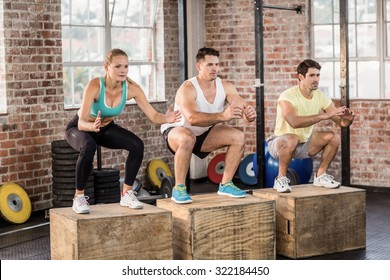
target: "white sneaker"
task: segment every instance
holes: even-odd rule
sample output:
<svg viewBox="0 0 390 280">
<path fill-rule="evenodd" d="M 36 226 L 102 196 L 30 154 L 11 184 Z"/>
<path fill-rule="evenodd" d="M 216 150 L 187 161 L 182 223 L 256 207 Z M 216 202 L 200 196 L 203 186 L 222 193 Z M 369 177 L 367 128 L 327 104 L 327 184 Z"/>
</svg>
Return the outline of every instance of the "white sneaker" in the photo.
<svg viewBox="0 0 390 280">
<path fill-rule="evenodd" d="M 120 202 L 120 205 L 124 207 L 128 207 L 134 209 L 141 209 L 143 208 L 143 204 L 138 200 L 136 196 L 136 192 L 130 190 L 124 194 L 122 194 Z"/>
<path fill-rule="evenodd" d="M 318 177 L 314 173 L 314 180 L 313 185 L 315 186 L 319 186 L 327 188 L 337 188 L 341 186 L 342 185 L 338 182 L 334 180 L 334 177 L 326 173 L 324 173 Z"/>
<path fill-rule="evenodd" d="M 90 211 L 90 206 L 88 202 L 86 201 L 90 198 L 87 196 L 81 195 L 83 196 L 77 196 L 73 199 L 73 203 L 72 207 L 73 211 L 79 214 L 88 214 Z"/>
<path fill-rule="evenodd" d="M 291 192 L 291 188 L 289 185 L 290 180 L 287 177 L 283 176 L 279 178 L 277 178 L 275 179 L 273 189 L 280 193 L 287 193 Z"/>
</svg>

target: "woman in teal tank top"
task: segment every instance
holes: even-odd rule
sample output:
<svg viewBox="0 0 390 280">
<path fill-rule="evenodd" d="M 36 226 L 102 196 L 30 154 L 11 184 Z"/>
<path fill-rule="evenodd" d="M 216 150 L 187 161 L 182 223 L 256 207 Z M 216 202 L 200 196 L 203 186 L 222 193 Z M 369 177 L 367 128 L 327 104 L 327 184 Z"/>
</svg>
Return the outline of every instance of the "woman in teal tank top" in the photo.
<svg viewBox="0 0 390 280">
<path fill-rule="evenodd" d="M 125 179 L 120 204 L 121 206 L 133 208 L 142 208 L 142 204 L 138 200 L 131 189 L 143 159 L 144 144 L 140 138 L 130 131 L 114 123 L 114 117 L 119 115 L 124 109 L 127 100 L 134 99 L 139 107 L 151 122 L 158 124 L 178 122 L 181 116 L 180 112 L 172 110 L 173 106 L 169 107 L 165 115 L 156 111 L 147 100 L 143 91 L 139 85 L 127 77 L 128 71 L 128 55 L 120 49 L 112 49 L 107 53 L 104 65 L 106 73 L 104 77 L 91 79 L 84 90 L 81 107 L 76 115 L 68 124 L 66 128 L 66 139 L 73 148 L 80 152 L 76 165 L 76 190 L 72 208 L 77 213 L 89 213 L 89 205 L 84 192 L 92 167 L 97 145 L 113 149 L 124 149 L 129 152 L 125 167 Z"/>
</svg>

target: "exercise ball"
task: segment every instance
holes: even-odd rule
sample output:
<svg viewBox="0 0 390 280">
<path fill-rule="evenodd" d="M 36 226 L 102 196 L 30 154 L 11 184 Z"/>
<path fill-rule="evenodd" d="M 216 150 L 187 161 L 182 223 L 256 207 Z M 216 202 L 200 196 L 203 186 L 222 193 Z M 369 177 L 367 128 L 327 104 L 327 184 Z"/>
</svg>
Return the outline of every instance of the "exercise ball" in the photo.
<svg viewBox="0 0 390 280">
<path fill-rule="evenodd" d="M 304 159 L 293 159 L 290 164 L 287 171 L 291 173 L 286 175 L 291 175 L 286 177 L 291 177 L 293 172 L 297 175 L 297 179 L 294 175 L 294 184 L 307 184 L 312 176 L 313 168 L 313 162 L 312 158 L 306 158 Z M 269 154 L 267 142 L 264 142 L 265 156 L 265 187 L 268 188 L 273 187 L 274 181 L 278 174 L 279 162 L 278 160 L 274 158 Z M 255 173 L 256 178 L 258 177 L 257 153 L 255 153 L 253 157 L 253 169 Z"/>
<path fill-rule="evenodd" d="M 253 155 L 253 169 L 256 177 L 257 179 L 258 173 L 257 156 L 257 152 L 256 151 Z M 264 145 L 264 154 L 267 161 L 267 158 L 271 155 L 269 155 L 267 142 L 265 140 Z"/>
<path fill-rule="evenodd" d="M 293 159 L 289 166 L 289 167 L 295 171 L 299 178 L 299 184 L 307 184 L 309 181 L 312 175 L 313 169 L 313 159 L 311 158 L 305 158 L 303 159 Z"/>
</svg>

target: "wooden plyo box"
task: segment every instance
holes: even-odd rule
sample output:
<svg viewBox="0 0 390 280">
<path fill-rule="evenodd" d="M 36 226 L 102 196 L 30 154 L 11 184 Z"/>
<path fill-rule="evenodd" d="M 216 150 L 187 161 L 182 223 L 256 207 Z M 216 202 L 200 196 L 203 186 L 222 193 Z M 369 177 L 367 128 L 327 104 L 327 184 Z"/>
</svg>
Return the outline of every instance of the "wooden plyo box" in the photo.
<svg viewBox="0 0 390 280">
<path fill-rule="evenodd" d="M 121 207 L 118 203 L 112 204 L 92 205 L 91 210 L 89 214 L 77 214 L 70 208 L 55 208 L 50 210 L 50 229 L 51 259 L 56 260 L 60 259 L 71 260 L 85 259 L 94 260 L 120 260 L 133 260 L 137 259 L 154 260 L 159 259 L 164 260 L 173 259 L 172 242 L 172 217 L 170 212 L 145 203 L 143 209 L 131 209 L 127 207 Z"/>
<path fill-rule="evenodd" d="M 253 191 L 253 195 L 259 197 L 273 199 L 276 201 L 276 253 L 294 259 L 309 257 L 363 248 L 366 246 L 366 195 L 365 190 L 347 187 L 342 187 L 335 189 L 329 189 L 308 184 L 306 185 L 292 186 L 292 193 L 278 193 L 272 189 L 263 189 Z"/>
<path fill-rule="evenodd" d="M 173 255 L 174 259 L 213 259 L 217 260 L 228 259 L 275 259 L 275 205 L 273 200 L 255 197 L 249 195 L 244 198 L 232 198 L 215 194 L 208 194 L 204 195 L 192 195 L 193 203 L 189 204 L 177 204 L 170 199 L 165 199 L 157 200 L 157 206 L 172 212 L 173 236 Z"/>
</svg>

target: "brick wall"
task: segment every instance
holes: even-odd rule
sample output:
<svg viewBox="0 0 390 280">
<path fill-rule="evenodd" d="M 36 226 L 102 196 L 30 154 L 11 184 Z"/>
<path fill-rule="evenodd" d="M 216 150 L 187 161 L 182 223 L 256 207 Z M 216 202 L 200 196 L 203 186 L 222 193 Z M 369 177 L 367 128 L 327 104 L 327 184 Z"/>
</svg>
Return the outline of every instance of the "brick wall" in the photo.
<svg viewBox="0 0 390 280">
<path fill-rule="evenodd" d="M 298 5 L 303 6 L 303 14 L 297 14 L 293 11 L 285 11 L 265 8 L 263 11 L 264 35 L 265 116 L 265 136 L 272 134 L 275 122 L 276 102 L 280 93 L 290 87 L 297 84 L 296 67 L 301 60 L 310 56 L 309 1 L 299 0 L 291 2 L 280 0 L 265 0 L 264 5 L 285 6 L 292 7 Z M 205 0 L 205 44 L 221 50 L 221 77 L 233 82 L 242 96 L 254 105 L 255 99 L 255 93 L 252 87 L 255 77 L 254 6 L 253 1 L 216 0 Z M 351 100 L 351 107 L 359 116 L 351 128 L 351 184 L 386 187 L 390 187 L 390 154 L 389 143 L 390 127 L 389 122 L 390 102 L 386 100 L 377 101 Z M 244 128 L 248 139 L 245 154 L 252 153 L 255 149 L 255 127 L 251 125 Z M 341 156 L 340 150 L 328 171 L 337 178 L 335 179 L 341 180 Z M 341 132 L 330 120 L 317 125 L 316 129 L 324 130 L 329 129 Z M 318 167 L 320 155 L 314 158 L 314 171 Z M 242 127 L 242 123 L 231 123 L 238 127 Z M 340 102 L 335 100 L 336 105 Z"/>
<path fill-rule="evenodd" d="M 61 48 L 60 1 L 13 1 L 3 0 L 4 38 L 5 68 L 5 80 L 7 100 L 7 114 L 0 117 L 1 181 L 2 183 L 12 181 L 21 185 L 27 192 L 33 204 L 34 209 L 43 209 L 51 206 L 50 147 L 50 142 L 63 131 L 65 114 L 63 110 Z"/>
<path fill-rule="evenodd" d="M 16 182 L 24 188 L 32 201 L 33 211 L 44 209 L 51 207 L 51 158 L 50 149 L 52 140 L 64 139 L 64 129 L 66 124 L 76 111 L 65 111 L 63 105 L 63 94 L 61 44 L 61 0 L 3 0 L 4 38 L 0 37 L 0 50 L 4 50 L 5 63 L 0 69 L 5 69 L 5 73 L 0 73 L 1 83 L 5 83 L 5 88 L 7 100 L 7 114 L 0 115 L 0 184 L 10 181 Z M 165 47 L 161 62 L 165 70 L 165 94 L 167 99 L 172 101 L 174 93 L 178 87 L 179 68 L 177 48 L 178 44 L 177 27 L 177 1 L 165 0 L 159 10 L 160 18 L 164 17 L 165 21 L 158 31 Z M 124 113 L 115 121 L 137 134 L 144 141 L 145 145 L 144 161 L 138 175 L 146 182 L 146 165 L 151 158 L 162 158 L 172 164 L 172 157 L 162 140 L 158 125 L 151 124 L 139 109 L 137 105 L 128 105 Z M 103 148 L 103 167 L 110 168 L 118 168 L 123 173 L 127 153 L 123 151 L 111 151 Z M 165 102 L 152 104 L 159 112 L 165 112 L 167 107 Z"/>
</svg>

